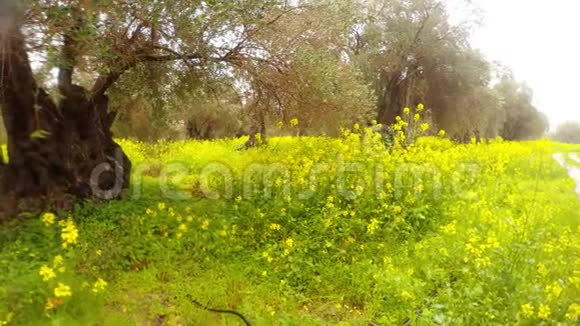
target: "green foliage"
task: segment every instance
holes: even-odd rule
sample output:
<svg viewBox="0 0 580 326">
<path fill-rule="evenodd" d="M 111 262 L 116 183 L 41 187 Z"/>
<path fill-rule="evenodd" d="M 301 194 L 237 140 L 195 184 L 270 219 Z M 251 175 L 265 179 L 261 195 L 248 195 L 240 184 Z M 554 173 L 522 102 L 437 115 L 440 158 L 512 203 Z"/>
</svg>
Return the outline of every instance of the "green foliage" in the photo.
<svg viewBox="0 0 580 326">
<path fill-rule="evenodd" d="M 339 138 L 271 138 L 268 146 L 246 151 L 235 150 L 246 140 L 167 142 L 144 144 L 124 140 L 119 142 L 134 162 L 133 188 L 128 191 L 126 200 L 100 204 L 83 204 L 74 211 L 74 223 L 63 214 L 51 221 L 50 216 L 28 217 L 0 228 L 0 261 L 4 272 L 0 276 L 0 320 L 11 313 L 14 324 L 82 323 L 135 324 L 162 322 L 172 324 L 230 324 L 233 317 L 218 315 L 191 306 L 188 295 L 211 306 L 239 310 L 256 324 L 315 325 L 342 324 L 400 324 L 407 318 L 418 324 L 503 324 L 574 323 L 577 318 L 579 251 L 578 220 L 580 209 L 573 183 L 552 157 L 553 150 L 565 147 L 545 141 L 512 143 L 495 140 L 457 146 L 444 138 L 422 137 L 413 144 L 386 152 L 380 134 L 357 125 Z M 71 288 L 72 296 L 55 300 L 54 289 L 61 283 Z M 43 265 L 53 269 L 56 275 L 45 283 L 39 272 Z M 63 271 L 54 260 L 61 254 Z M 346 167 L 355 168 L 340 177 Z M 76 241 L 71 230 L 79 229 Z M 56 306 L 46 310 L 47 302 Z"/>
<path fill-rule="evenodd" d="M 300 134 L 329 135 L 339 135 L 341 126 L 357 123 L 367 124 L 373 117 L 374 96 L 353 68 L 337 59 L 331 51 L 307 48 L 299 50 L 289 65 L 287 73 L 279 76 L 276 73 L 270 77 L 275 85 L 280 88 L 282 95 L 275 98 L 271 105 L 276 105 L 276 101 L 280 102 L 281 110 L 272 114 L 274 120 L 289 124 L 292 118 L 296 118 L 301 122 L 298 126 Z"/>
</svg>

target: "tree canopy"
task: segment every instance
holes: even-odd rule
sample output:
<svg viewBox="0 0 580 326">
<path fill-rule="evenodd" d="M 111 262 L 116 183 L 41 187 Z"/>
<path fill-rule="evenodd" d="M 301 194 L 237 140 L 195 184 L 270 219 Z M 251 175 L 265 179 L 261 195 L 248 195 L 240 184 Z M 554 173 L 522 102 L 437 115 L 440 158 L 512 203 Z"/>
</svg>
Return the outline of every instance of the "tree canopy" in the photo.
<svg viewBox="0 0 580 326">
<path fill-rule="evenodd" d="M 495 67 L 469 45 L 469 37 L 476 24 L 472 20 L 452 24 L 444 2 L 431 0 L 307 1 L 142 1 L 136 2 L 105 0 L 95 1 L 66 1 L 44 0 L 24 2 L 20 7 L 25 10 L 22 25 L 29 55 L 33 58 L 35 75 L 42 86 L 53 89 L 57 67 L 59 88 L 65 87 L 69 80 L 95 93 L 108 93 L 112 100 L 111 107 L 120 114 L 114 128 L 120 136 L 151 140 L 188 134 L 185 122 L 193 119 L 204 128 L 226 129 L 219 132 L 208 132 L 207 137 L 232 136 L 260 131 L 260 121 L 271 126 L 297 117 L 301 122 L 302 133 L 333 135 L 341 127 L 375 119 L 390 125 L 403 108 L 425 103 L 430 110 L 432 121 L 460 141 L 475 135 L 486 137 L 504 136 L 509 139 L 526 139 L 540 136 L 545 128 L 530 126 L 542 123 L 544 119 L 532 110 L 518 135 L 511 130 L 521 122 L 505 123 L 506 117 L 522 117 L 522 113 L 506 112 L 506 93 L 499 94 L 493 78 Z M 210 106 L 218 110 L 229 107 L 226 112 L 235 122 L 212 121 L 205 112 Z M 326 116 L 324 127 L 316 124 L 319 116 Z M 144 126 L 153 132 L 139 135 Z"/>
</svg>

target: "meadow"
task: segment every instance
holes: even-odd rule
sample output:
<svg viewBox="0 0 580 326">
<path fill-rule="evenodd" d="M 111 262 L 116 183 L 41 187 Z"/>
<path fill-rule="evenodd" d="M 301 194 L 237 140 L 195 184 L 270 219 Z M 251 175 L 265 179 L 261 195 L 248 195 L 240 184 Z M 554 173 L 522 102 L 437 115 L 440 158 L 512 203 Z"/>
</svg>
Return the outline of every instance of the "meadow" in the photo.
<svg viewBox="0 0 580 326">
<path fill-rule="evenodd" d="M 133 184 L 121 201 L 79 204 L 73 212 L 53 212 L 24 216 L 0 227 L 0 325 L 145 325 L 241 325 L 238 317 L 210 312 L 192 304 L 192 299 L 214 308 L 237 310 L 255 325 L 499 325 L 576 324 L 580 316 L 580 201 L 566 170 L 553 160 L 552 154 L 580 152 L 580 147 L 543 141 L 507 142 L 497 139 L 457 145 L 444 137 L 421 137 L 413 145 L 386 144 L 379 133 L 356 125 L 339 138 L 307 137 L 270 138 L 267 145 L 239 151 L 246 139 L 147 143 L 118 140 L 133 162 Z"/>
</svg>

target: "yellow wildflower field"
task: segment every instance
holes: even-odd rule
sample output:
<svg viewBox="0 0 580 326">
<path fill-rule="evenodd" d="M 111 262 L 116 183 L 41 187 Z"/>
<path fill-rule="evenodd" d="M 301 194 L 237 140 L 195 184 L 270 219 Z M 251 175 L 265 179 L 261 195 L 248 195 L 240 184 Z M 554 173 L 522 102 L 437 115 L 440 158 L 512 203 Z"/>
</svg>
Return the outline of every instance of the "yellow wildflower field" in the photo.
<svg viewBox="0 0 580 326">
<path fill-rule="evenodd" d="M 438 137 L 421 137 L 413 145 L 403 145 L 405 139 L 395 139 L 395 146 L 388 146 L 373 127 L 344 130 L 342 138 L 288 137 L 269 139 L 267 146 L 240 151 L 245 139 L 148 143 L 118 140 L 133 162 L 133 185 L 120 201 L 80 204 L 73 213 L 50 212 L 6 225 L 0 231 L 0 324 L 77 324 L 87 322 L 109 324 L 184 324 L 235 325 L 236 316 L 218 314 L 192 305 L 192 299 L 207 306 L 238 311 L 257 325 L 357 325 L 442 324 L 465 325 L 496 324 L 577 324 L 580 313 L 580 203 L 568 172 L 553 159 L 554 153 L 580 152 L 580 148 L 547 142 L 505 142 L 501 140 L 473 140 L 471 144 L 453 144 L 441 130 Z M 416 126 L 427 131 L 428 124 Z"/>
</svg>

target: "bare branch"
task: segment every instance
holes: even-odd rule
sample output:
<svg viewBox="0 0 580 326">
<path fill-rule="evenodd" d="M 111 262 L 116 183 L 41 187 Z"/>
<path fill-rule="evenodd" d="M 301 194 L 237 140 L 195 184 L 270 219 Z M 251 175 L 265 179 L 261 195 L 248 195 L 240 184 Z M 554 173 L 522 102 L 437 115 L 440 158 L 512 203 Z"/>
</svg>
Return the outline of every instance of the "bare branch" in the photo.
<svg viewBox="0 0 580 326">
<path fill-rule="evenodd" d="M 123 64 L 119 67 L 115 69 L 111 69 L 109 73 L 100 75 L 95 82 L 93 87 L 91 91 L 93 98 L 96 98 L 101 96 L 121 77 L 123 73 L 135 66 L 137 62 L 133 60 L 134 61 L 127 62 Z"/>
<path fill-rule="evenodd" d="M 78 8 L 72 8 L 73 19 L 75 20 L 74 26 L 65 33 L 61 53 L 61 61 L 59 64 L 58 87 L 61 94 L 65 95 L 69 93 L 72 87 L 72 78 L 76 64 L 77 50 L 76 51 L 77 42 L 76 37 L 84 22 L 84 20 L 79 11 Z"/>
<path fill-rule="evenodd" d="M 193 68 L 193 64 L 188 60 L 201 59 L 205 58 L 199 54 L 195 53 L 191 54 L 181 54 L 176 51 L 164 46 L 156 46 L 153 48 L 164 51 L 169 53 L 169 55 L 145 55 L 142 59 L 143 61 L 156 62 L 163 62 L 170 61 L 183 60 L 185 64 L 192 68 Z"/>
<path fill-rule="evenodd" d="M 430 20 L 431 16 L 431 12 L 438 10 L 442 4 L 442 2 L 438 2 L 434 7 L 427 10 L 426 11 L 426 15 L 421 24 L 415 35 L 412 45 L 413 47 L 417 44 L 420 39 L 421 34 L 426 27 L 427 22 Z"/>
<path fill-rule="evenodd" d="M 64 35 L 64 41 L 61 52 L 61 59 L 62 61 L 59 65 L 58 83 L 58 87 L 62 95 L 69 93 L 71 89 L 72 85 L 72 76 L 74 72 L 75 55 L 74 50 L 75 42 L 73 38 L 70 34 Z"/>
</svg>

